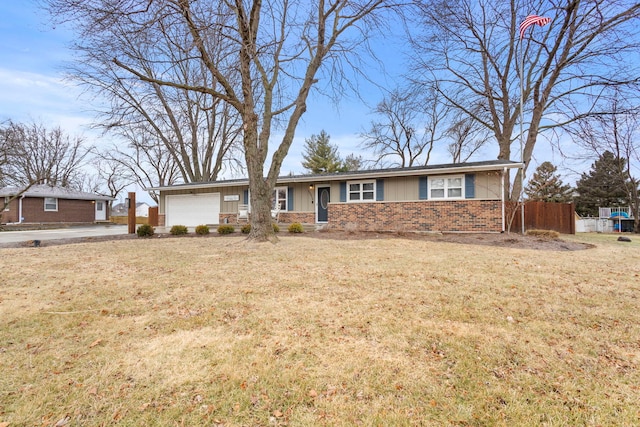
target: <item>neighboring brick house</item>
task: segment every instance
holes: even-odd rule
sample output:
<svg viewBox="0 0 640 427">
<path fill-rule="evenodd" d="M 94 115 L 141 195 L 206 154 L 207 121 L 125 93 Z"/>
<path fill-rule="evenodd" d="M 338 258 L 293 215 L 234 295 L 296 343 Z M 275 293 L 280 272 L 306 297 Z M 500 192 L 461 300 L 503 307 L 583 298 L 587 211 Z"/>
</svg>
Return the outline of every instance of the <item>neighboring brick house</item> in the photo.
<svg viewBox="0 0 640 427">
<path fill-rule="evenodd" d="M 521 163 L 497 160 L 491 161 L 325 174 L 279 177 L 273 197 L 273 209 L 278 213 L 277 218 L 282 223 L 299 222 L 307 224 L 323 224 L 330 229 L 372 231 L 500 232 L 505 230 L 505 206 L 504 185 L 510 170 L 523 167 Z M 159 225 L 184 225 L 215 224 L 237 221 L 239 209 L 249 203 L 247 179 L 243 179 L 147 188 L 159 194 Z"/>
<path fill-rule="evenodd" d="M 19 194 L 4 209 L 2 213 L 2 223 L 91 223 L 107 221 L 109 217 L 109 205 L 113 198 L 90 193 L 75 191 L 61 187 L 54 187 L 47 185 L 34 185 L 24 192 L 20 193 L 21 189 L 14 187 L 0 188 L 0 210 L 14 195 Z"/>
</svg>

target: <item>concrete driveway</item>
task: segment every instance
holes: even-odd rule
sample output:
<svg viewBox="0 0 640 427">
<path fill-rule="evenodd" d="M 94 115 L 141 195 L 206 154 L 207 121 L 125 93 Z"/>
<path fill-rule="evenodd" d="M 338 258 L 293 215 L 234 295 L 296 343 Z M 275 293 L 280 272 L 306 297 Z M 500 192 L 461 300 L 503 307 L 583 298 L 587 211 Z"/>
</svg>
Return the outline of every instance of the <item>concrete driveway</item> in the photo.
<svg viewBox="0 0 640 427">
<path fill-rule="evenodd" d="M 6 231 L 0 232 L 0 244 L 5 243 L 17 243 L 35 240 L 42 240 L 40 241 L 61 239 L 91 237 L 127 234 L 128 230 L 127 225 L 93 225 L 89 226 L 74 226 L 65 228 L 36 230 L 12 231 Z"/>
</svg>

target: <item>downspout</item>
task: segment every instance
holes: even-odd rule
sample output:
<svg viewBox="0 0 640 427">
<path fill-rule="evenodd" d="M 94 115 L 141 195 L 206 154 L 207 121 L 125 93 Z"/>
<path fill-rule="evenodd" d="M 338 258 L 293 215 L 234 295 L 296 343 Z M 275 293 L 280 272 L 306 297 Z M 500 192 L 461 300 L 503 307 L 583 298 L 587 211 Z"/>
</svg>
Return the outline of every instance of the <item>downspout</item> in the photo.
<svg viewBox="0 0 640 427">
<path fill-rule="evenodd" d="M 501 199 L 502 229 L 502 233 L 504 233 L 506 228 L 505 207 L 505 176 L 507 172 L 507 168 L 505 166 L 501 175 Z"/>
<path fill-rule="evenodd" d="M 16 223 L 21 224 L 23 221 L 23 217 L 22 213 L 23 209 L 23 205 L 22 202 L 25 197 L 24 193 L 18 200 L 18 222 Z"/>
</svg>

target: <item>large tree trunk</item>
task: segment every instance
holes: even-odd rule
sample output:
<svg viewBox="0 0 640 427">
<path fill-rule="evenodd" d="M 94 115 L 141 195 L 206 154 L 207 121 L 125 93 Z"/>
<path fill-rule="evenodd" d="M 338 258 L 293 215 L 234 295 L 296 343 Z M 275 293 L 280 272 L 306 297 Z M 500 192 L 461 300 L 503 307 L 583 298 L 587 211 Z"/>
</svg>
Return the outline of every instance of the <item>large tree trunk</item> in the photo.
<svg viewBox="0 0 640 427">
<path fill-rule="evenodd" d="M 247 167 L 249 182 L 249 192 L 251 212 L 250 220 L 251 228 L 248 238 L 258 242 L 278 242 L 272 225 L 271 210 L 271 195 L 274 189 L 274 184 L 270 180 L 265 178 L 263 169 L 265 152 L 266 147 L 262 147 L 258 140 L 258 122 L 257 115 L 253 112 L 252 108 L 247 108 L 243 118 L 244 126 L 244 136 L 245 156 Z"/>
<path fill-rule="evenodd" d="M 278 241 L 273 228 L 271 212 L 271 195 L 273 190 L 264 179 L 252 180 L 250 187 L 251 217 L 251 230 L 248 238 L 260 242 L 268 241 L 274 243 Z"/>
</svg>

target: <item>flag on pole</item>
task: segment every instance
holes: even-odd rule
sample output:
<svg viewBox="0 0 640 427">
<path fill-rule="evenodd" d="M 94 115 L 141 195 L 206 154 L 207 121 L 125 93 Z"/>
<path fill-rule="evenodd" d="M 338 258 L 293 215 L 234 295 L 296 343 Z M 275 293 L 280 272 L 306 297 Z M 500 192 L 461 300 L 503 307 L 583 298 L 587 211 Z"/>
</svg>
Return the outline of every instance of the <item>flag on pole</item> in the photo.
<svg viewBox="0 0 640 427">
<path fill-rule="evenodd" d="M 543 26 L 551 22 L 551 18 L 547 17 L 541 17 L 537 15 L 528 15 L 525 19 L 520 25 L 519 27 L 520 39 L 522 39 L 527 28 L 528 28 L 532 25 L 536 25 Z"/>
</svg>

